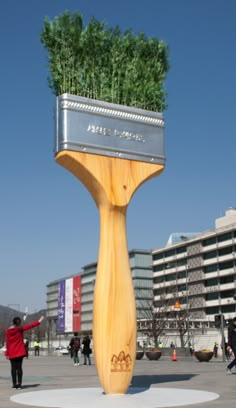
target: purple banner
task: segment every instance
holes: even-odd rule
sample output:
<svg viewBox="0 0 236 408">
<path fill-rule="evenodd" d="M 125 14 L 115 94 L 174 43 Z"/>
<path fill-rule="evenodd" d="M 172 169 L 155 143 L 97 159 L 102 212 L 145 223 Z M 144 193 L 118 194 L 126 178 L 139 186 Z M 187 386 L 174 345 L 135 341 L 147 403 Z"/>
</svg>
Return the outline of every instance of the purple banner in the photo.
<svg viewBox="0 0 236 408">
<path fill-rule="evenodd" d="M 65 281 L 63 280 L 64 281 L 60 281 L 58 285 L 58 309 L 57 328 L 57 332 L 60 333 L 64 333 L 65 329 Z"/>
</svg>

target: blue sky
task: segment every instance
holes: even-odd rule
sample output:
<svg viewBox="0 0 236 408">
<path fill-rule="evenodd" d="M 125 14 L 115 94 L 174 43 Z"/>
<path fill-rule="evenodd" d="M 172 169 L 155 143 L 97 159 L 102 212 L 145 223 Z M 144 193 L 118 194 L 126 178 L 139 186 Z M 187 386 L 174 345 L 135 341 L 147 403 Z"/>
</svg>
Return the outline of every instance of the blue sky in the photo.
<svg viewBox="0 0 236 408">
<path fill-rule="evenodd" d="M 168 108 L 165 113 L 165 140 L 166 166 L 162 175 L 144 184 L 135 194 L 129 206 L 127 217 L 127 232 L 129 249 L 139 248 L 152 249 L 164 246 L 172 232 L 203 231 L 214 228 L 214 219 L 223 215 L 226 209 L 236 206 L 235 176 L 236 172 L 236 102 L 236 51 L 236 4 L 235 0 L 148 0 L 144 2 L 121 0 L 114 2 L 106 0 L 43 0 L 35 2 L 31 0 L 1 2 L 0 45 L 1 55 L 0 74 L 1 88 L 0 123 L 1 146 L 0 177 L 1 198 L 0 203 L 0 270 L 1 276 L 0 305 L 17 305 L 23 311 L 27 305 L 31 312 L 45 306 L 47 282 L 79 272 L 83 266 L 97 260 L 99 237 L 99 219 L 97 209 L 88 192 L 71 174 L 54 162 L 53 147 L 54 128 L 53 115 L 55 99 L 47 85 L 47 64 L 46 53 L 39 41 L 45 15 L 53 18 L 66 10 L 78 11 L 83 15 L 85 24 L 93 16 L 100 20 L 105 20 L 109 26 L 119 25 L 122 30 L 132 28 L 134 32 L 144 31 L 148 37 L 155 36 L 167 42 L 170 52 L 170 69 L 165 86 L 168 93 Z"/>
</svg>

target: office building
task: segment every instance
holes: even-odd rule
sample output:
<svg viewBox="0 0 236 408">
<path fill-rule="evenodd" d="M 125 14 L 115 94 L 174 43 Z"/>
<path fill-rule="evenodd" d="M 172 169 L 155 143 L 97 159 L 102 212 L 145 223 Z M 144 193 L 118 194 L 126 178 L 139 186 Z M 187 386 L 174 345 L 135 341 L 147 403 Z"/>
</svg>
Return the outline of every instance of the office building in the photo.
<svg viewBox="0 0 236 408">
<path fill-rule="evenodd" d="M 190 321 L 203 321 L 214 322 L 215 315 L 220 314 L 224 314 L 225 320 L 230 319 L 236 315 L 235 297 L 236 289 L 236 210 L 231 208 L 226 211 L 224 216 L 215 220 L 215 229 L 201 233 L 185 234 L 186 233 L 175 234 L 170 238 L 166 247 L 154 250 L 152 254 L 153 262 L 154 299 L 158 307 L 163 307 L 164 302 L 167 306 L 169 312 L 173 311 L 176 301 L 179 302 L 181 310 L 187 311 Z"/>
<path fill-rule="evenodd" d="M 47 285 L 47 308 L 48 330 L 49 338 L 53 339 L 61 335 L 63 336 L 71 334 L 74 330 L 81 333 L 92 332 L 93 297 L 94 291 L 94 287 L 96 280 L 96 276 L 97 262 L 84 266 L 79 274 L 70 276 L 51 282 Z M 152 261 L 152 254 L 151 250 L 140 250 L 134 249 L 129 252 L 130 265 L 134 289 L 137 308 L 137 318 L 144 317 L 149 306 L 153 299 L 153 284 Z"/>
</svg>

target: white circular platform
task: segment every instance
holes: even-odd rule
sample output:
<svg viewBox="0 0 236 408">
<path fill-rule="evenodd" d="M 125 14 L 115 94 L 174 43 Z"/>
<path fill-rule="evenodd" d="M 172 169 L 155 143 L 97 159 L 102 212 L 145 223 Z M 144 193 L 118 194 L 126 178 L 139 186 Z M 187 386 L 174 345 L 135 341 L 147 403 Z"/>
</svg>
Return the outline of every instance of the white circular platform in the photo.
<svg viewBox="0 0 236 408">
<path fill-rule="evenodd" d="M 169 388 L 130 388 L 126 395 L 105 395 L 101 388 L 75 388 L 71 389 L 60 389 L 29 392 L 23 392 L 20 389 L 17 394 L 11 397 L 11 400 L 17 403 L 27 405 L 38 407 L 79 408 L 86 408 L 90 407 L 103 408 L 151 408 L 174 407 L 207 402 L 217 399 L 219 395 L 215 393 L 196 390 L 179 389 Z"/>
</svg>

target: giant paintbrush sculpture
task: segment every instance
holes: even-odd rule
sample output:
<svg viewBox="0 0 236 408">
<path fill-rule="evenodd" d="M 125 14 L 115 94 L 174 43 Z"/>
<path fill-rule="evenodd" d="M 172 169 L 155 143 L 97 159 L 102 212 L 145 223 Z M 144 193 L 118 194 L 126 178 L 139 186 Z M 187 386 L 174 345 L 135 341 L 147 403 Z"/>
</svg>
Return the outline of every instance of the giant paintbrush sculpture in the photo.
<svg viewBox="0 0 236 408">
<path fill-rule="evenodd" d="M 163 121 L 162 114 L 154 112 L 165 108 L 165 95 L 162 85 L 168 68 L 167 51 L 165 44 L 155 39 L 148 40 L 143 33 L 136 37 L 129 31 L 122 35 L 118 28 L 110 30 L 93 18 L 84 29 L 81 16 L 77 13 L 71 15 L 67 12 L 52 22 L 45 18 L 41 41 L 49 51 L 50 84 L 57 96 L 56 119 L 56 137 L 55 158 L 57 162 L 76 176 L 86 187 L 91 194 L 99 210 L 100 218 L 100 242 L 94 299 L 93 328 L 93 338 L 96 366 L 101 383 L 106 393 L 126 393 L 133 374 L 136 352 L 136 308 L 129 261 L 126 232 L 126 214 L 129 203 L 134 193 L 142 183 L 160 173 L 164 169 Z"/>
</svg>

